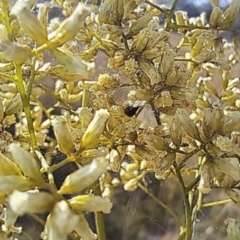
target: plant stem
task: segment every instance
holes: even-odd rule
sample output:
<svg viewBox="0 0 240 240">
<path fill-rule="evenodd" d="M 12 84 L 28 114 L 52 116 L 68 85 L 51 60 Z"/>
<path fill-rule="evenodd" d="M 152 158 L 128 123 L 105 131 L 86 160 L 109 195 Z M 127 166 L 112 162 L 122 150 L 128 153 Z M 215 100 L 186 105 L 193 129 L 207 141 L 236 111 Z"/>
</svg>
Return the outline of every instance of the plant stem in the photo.
<svg viewBox="0 0 240 240">
<path fill-rule="evenodd" d="M 187 240 L 191 240 L 192 238 L 192 210 L 189 201 L 188 197 L 188 193 L 186 190 L 186 188 L 182 177 L 181 174 L 179 167 L 178 168 L 176 161 L 173 165 L 176 173 L 176 175 L 178 179 L 183 196 L 184 205 L 185 211 L 185 222 L 186 226 L 185 239 Z"/>
<path fill-rule="evenodd" d="M 152 7 L 156 9 L 166 15 L 167 15 L 169 10 L 165 9 L 162 8 L 151 2 L 147 0 L 145 2 L 151 6 Z"/>
<path fill-rule="evenodd" d="M 213 28 L 204 26 L 190 25 L 182 25 L 174 23 L 170 23 L 170 28 L 175 29 L 184 28 L 190 31 L 194 29 L 213 30 L 211 29 Z M 225 31 L 236 32 L 240 32 L 240 30 L 236 29 L 228 28 L 217 28 L 217 30 Z"/>
<path fill-rule="evenodd" d="M 155 106 L 153 102 L 153 100 L 149 101 L 149 102 L 154 113 L 155 118 L 158 125 L 161 125 L 161 120 L 159 115 L 159 111 L 155 108 Z"/>
<path fill-rule="evenodd" d="M 149 192 L 147 188 L 142 185 L 143 184 L 138 183 L 138 187 L 140 188 L 151 198 L 162 207 L 170 214 L 178 225 L 180 229 L 184 226 L 183 225 L 180 220 L 179 218 L 174 212 L 171 208 L 164 203 L 151 193 Z"/>
<path fill-rule="evenodd" d="M 28 131 L 29 131 L 31 145 L 34 150 L 38 150 L 37 142 L 36 140 L 35 133 L 33 125 L 33 122 L 31 114 L 30 105 L 29 100 L 26 94 L 26 93 L 22 76 L 22 72 L 21 65 L 15 64 L 16 75 L 15 82 L 17 86 L 18 90 L 20 94 L 23 105 L 24 111 L 26 115 L 28 127 Z"/>
<path fill-rule="evenodd" d="M 35 75 L 35 68 L 36 60 L 36 56 L 34 56 L 32 61 L 31 70 L 31 74 L 29 80 L 29 84 L 27 90 L 27 97 L 30 99 L 31 92 L 34 81 Z"/>
<path fill-rule="evenodd" d="M 104 220 L 104 216 L 102 212 L 96 212 L 94 213 L 96 229 L 98 238 L 98 240 L 106 240 L 105 227 Z M 95 189 L 95 194 L 99 196 L 101 195 L 100 182 L 101 181 L 98 181 Z"/>
<path fill-rule="evenodd" d="M 172 27 L 171 21 L 173 16 L 174 11 L 178 2 L 178 0 L 174 0 L 174 2 L 169 12 L 168 14 L 167 12 L 167 20 L 166 31 L 167 31 L 169 32 Z"/>
<path fill-rule="evenodd" d="M 233 202 L 232 199 L 228 199 L 230 198 L 222 200 L 206 203 L 204 204 L 202 204 L 201 208 L 205 208 L 210 207 L 217 206 L 225 204 L 232 202 Z"/>
</svg>

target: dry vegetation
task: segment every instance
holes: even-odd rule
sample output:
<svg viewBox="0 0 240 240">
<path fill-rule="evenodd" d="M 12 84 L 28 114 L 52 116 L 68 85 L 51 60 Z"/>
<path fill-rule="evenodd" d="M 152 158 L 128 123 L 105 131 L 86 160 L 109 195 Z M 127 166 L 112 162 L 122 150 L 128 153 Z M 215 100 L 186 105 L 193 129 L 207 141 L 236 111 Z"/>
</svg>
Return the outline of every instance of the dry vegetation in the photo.
<svg viewBox="0 0 240 240">
<path fill-rule="evenodd" d="M 217 0 L 211 0 L 212 8 L 209 24 L 203 16 L 190 20 L 185 12 L 174 12 L 178 0 L 173 1 L 172 7 L 158 6 L 149 1 L 127 0 L 104 0 L 98 8 L 95 1 L 90 5 L 68 0 L 56 1 L 67 17 L 63 20 L 57 19 L 49 20 L 50 4 L 39 4 L 37 17 L 32 11 L 37 2 L 33 0 L 19 0 L 14 4 L 7 0 L 1 0 L 0 5 L 0 94 L 0 190 L 1 218 L 0 239 L 37 239 L 57 240 L 153 239 L 219 239 L 228 236 L 229 240 L 239 239 L 239 222 L 234 218 L 238 212 L 240 171 L 240 90 L 238 65 L 240 56 L 240 31 L 231 27 L 237 17 L 240 4 L 239 0 L 234 0 L 226 10 L 219 9 Z M 20 216 L 27 216 L 41 224 L 40 232 L 33 232 L 20 221 Z M 64 181 L 57 181 L 58 177 L 69 164 L 74 164 L 75 168 L 72 172 L 65 172 Z M 219 34 L 223 31 L 233 32 L 232 42 L 226 42 Z M 158 15 L 165 15 L 164 27 L 159 25 Z M 89 212 L 94 213 L 95 223 L 89 216 Z"/>
</svg>

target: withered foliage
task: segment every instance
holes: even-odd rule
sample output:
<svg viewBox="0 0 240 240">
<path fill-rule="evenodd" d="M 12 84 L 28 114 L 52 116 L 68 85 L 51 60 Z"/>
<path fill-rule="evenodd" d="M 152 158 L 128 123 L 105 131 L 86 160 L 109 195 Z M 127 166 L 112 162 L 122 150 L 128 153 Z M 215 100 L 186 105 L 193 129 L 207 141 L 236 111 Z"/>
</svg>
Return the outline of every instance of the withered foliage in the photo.
<svg viewBox="0 0 240 240">
<path fill-rule="evenodd" d="M 0 179 L 0 188 L 1 218 L 0 239 L 9 239 L 9 233 L 20 233 L 21 229 L 14 226 L 18 217 L 27 213 L 39 220 L 37 213 L 48 213 L 44 226 L 43 239 L 54 240 L 78 239 L 91 240 L 96 239 L 105 240 L 102 213 L 111 213 L 112 204 L 111 200 L 116 186 L 122 185 L 125 191 L 133 191 L 140 187 L 147 192 L 143 180 L 146 174 L 154 172 L 156 179 L 177 178 L 182 191 L 186 217 L 184 223 L 167 205 L 162 204 L 178 224 L 180 239 L 191 239 L 198 212 L 202 209 L 204 194 L 209 194 L 212 188 L 225 188 L 229 198 L 225 202 L 233 201 L 238 202 L 240 197 L 236 191 L 240 178 L 239 158 L 240 159 L 240 88 L 239 78 L 234 75 L 234 68 L 239 63 L 240 53 L 240 42 L 239 31 L 230 27 L 237 17 L 240 1 L 233 0 L 226 10 L 219 8 L 217 0 L 211 1 L 213 9 L 208 24 L 203 16 L 190 20 L 185 12 L 174 12 L 177 0 L 170 9 L 153 4 L 152 1 L 130 0 L 103 0 L 100 6 L 82 3 L 76 0 L 56 0 L 65 15 L 65 20 L 49 19 L 50 3 L 38 4 L 36 0 L 19 0 L 14 4 L 9 0 L 1 0 L 0 5 Z M 67 176 L 58 190 L 52 173 L 69 162 L 75 162 L 78 169 Z M 108 71 L 99 75 L 97 81 L 92 80 L 95 69 L 95 58 L 101 51 L 107 58 Z M 95 212 L 98 233 L 91 231 L 84 214 L 86 211 Z M 238 226 L 237 220 L 227 218 L 226 223 L 229 237 L 236 237 Z M 48 109 L 39 101 L 43 92 L 56 100 L 56 104 Z M 126 102 L 117 101 L 114 95 L 115 91 L 123 88 L 128 91 Z M 49 90 L 38 82 L 46 76 L 54 80 L 54 90 Z M 58 151 L 66 155 L 66 159 L 54 166 L 50 160 Z M 233 41 L 228 43 L 219 35 L 223 31 L 233 31 Z M 148 117 L 155 120 L 154 124 L 146 123 L 140 113 L 147 110 Z M 171 36 L 178 33 L 180 39 L 177 45 L 172 45 Z M 158 15 L 165 15 L 165 26 L 159 26 Z M 53 115 L 54 108 L 62 110 L 58 116 Z M 52 61 L 46 62 L 46 54 L 52 56 Z M 119 177 L 113 178 L 111 172 L 117 172 Z M 38 15 L 32 12 L 36 5 L 38 9 Z M 49 134 L 52 127 L 55 139 Z M 198 200 L 192 201 L 193 193 Z M 192 164 L 187 165 L 190 159 Z"/>
</svg>

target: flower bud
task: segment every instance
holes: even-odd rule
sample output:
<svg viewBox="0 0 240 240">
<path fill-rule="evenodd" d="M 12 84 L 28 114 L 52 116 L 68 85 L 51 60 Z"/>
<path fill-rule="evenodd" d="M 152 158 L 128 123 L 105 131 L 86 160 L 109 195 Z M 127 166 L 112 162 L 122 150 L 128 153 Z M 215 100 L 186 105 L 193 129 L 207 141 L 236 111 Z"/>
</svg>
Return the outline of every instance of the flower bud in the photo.
<svg viewBox="0 0 240 240">
<path fill-rule="evenodd" d="M 170 136 L 172 140 L 172 141 L 177 148 L 179 148 L 181 144 L 182 140 L 182 133 L 181 124 L 178 118 L 179 117 L 174 117 L 170 123 L 169 122 L 170 126 Z"/>
<path fill-rule="evenodd" d="M 160 57 L 167 48 L 169 48 L 169 44 L 163 41 L 161 41 L 153 46 L 148 47 L 142 52 L 142 56 L 148 59 L 154 59 Z"/>
<path fill-rule="evenodd" d="M 31 11 L 30 5 L 25 3 L 31 1 L 19 1 L 12 9 L 10 13 L 10 15 L 11 15 L 15 16 L 18 20 L 20 24 L 23 29 L 27 34 L 30 37 L 34 40 L 42 44 L 47 42 L 47 33 L 45 28 L 43 24 L 39 22 L 37 18 Z"/>
<path fill-rule="evenodd" d="M 139 61 L 139 65 L 143 72 L 147 75 L 150 80 L 152 85 L 159 83 L 161 80 L 161 79 L 160 75 L 155 67 L 149 60 L 142 58 L 140 58 Z"/>
<path fill-rule="evenodd" d="M 155 176 L 157 179 L 163 179 L 165 171 L 167 171 L 174 162 L 176 159 L 176 153 L 168 153 L 162 158 L 158 158 L 157 161 L 154 162 L 154 166 Z"/>
<path fill-rule="evenodd" d="M 138 33 L 136 40 L 133 43 L 133 49 L 140 53 L 145 49 L 149 40 L 150 28 L 147 27 L 143 29 Z"/>
<path fill-rule="evenodd" d="M 223 126 L 223 122 L 224 116 L 223 109 L 219 108 L 214 108 L 212 111 L 212 114 L 211 123 L 214 134 L 216 132 L 222 131 L 221 130 Z"/>
<path fill-rule="evenodd" d="M 100 25 L 104 24 L 119 25 L 122 19 L 124 11 L 123 4 L 123 0 L 105 0 L 101 6 L 99 10 L 98 20 Z"/>
<path fill-rule="evenodd" d="M 117 88 L 115 87 L 119 86 L 119 82 L 117 78 L 111 75 L 107 74 L 100 74 L 98 78 L 98 84 L 103 87 L 106 88 Z"/>
<path fill-rule="evenodd" d="M 108 164 L 109 159 L 106 157 L 99 157 L 92 161 L 90 164 L 83 167 L 68 175 L 64 181 L 64 182 L 59 191 L 60 194 L 70 194 L 78 192 L 86 188 L 92 184 L 106 171 Z"/>
<path fill-rule="evenodd" d="M 85 18 L 90 14 L 90 10 L 87 6 L 80 2 L 74 11 L 71 16 L 64 20 L 56 30 L 49 35 L 49 41 L 48 46 L 50 49 L 59 47 L 63 45 L 65 43 L 73 39 L 80 29 L 84 27 L 85 22 Z"/>
<path fill-rule="evenodd" d="M 144 142 L 146 143 L 148 148 L 154 150 L 158 150 L 163 151 L 167 150 L 167 145 L 164 139 L 154 134 L 146 134 L 144 137 Z"/>
<path fill-rule="evenodd" d="M 12 161 L 4 155 L 1 152 L 0 155 L 0 167 L 1 165 L 0 172 L 0 176 L 14 175 L 18 175 L 21 176 L 22 174 L 20 168 Z"/>
<path fill-rule="evenodd" d="M 211 4 L 214 8 L 215 7 L 219 5 L 219 0 L 211 0 Z"/>
<path fill-rule="evenodd" d="M 126 122 L 122 124 L 121 124 L 118 126 L 112 131 L 112 135 L 116 137 L 119 137 L 120 138 L 125 136 L 130 133 L 135 131 L 138 127 L 138 124 L 133 120 L 131 121 Z"/>
<path fill-rule="evenodd" d="M 110 116 L 109 112 L 105 109 L 99 109 L 101 110 L 97 110 L 95 114 L 93 119 L 88 126 L 87 129 L 82 138 L 81 144 L 81 148 L 83 149 L 87 149 L 96 148 L 98 145 L 99 139 L 105 127 L 107 121 Z"/>
<path fill-rule="evenodd" d="M 17 93 L 15 97 L 6 105 L 5 110 L 5 114 L 8 115 L 14 114 L 19 112 L 20 110 L 21 108 L 22 110 L 22 99 L 21 101 L 20 93 Z"/>
<path fill-rule="evenodd" d="M 213 9 L 211 13 L 209 23 L 212 28 L 216 28 L 220 26 L 221 25 L 221 21 L 223 13 L 222 9 L 217 6 L 216 6 L 214 7 L 213 8 Z"/>
<path fill-rule="evenodd" d="M 180 121 L 183 128 L 189 136 L 195 139 L 199 140 L 201 139 L 199 133 L 198 129 L 194 122 L 192 121 L 188 115 L 187 111 L 186 111 L 182 109 L 178 109 L 177 114 L 178 117 Z"/>
<path fill-rule="evenodd" d="M 138 178 L 134 178 L 130 180 L 123 185 L 125 186 L 123 186 L 125 191 L 135 191 L 137 189 L 139 180 Z"/>
<path fill-rule="evenodd" d="M 5 61 L 11 62 L 13 61 L 17 63 L 18 64 L 22 64 L 32 56 L 31 49 L 30 47 L 26 45 L 22 45 L 8 41 L 3 41 L 0 46 L 0 49 L 2 52 Z"/>
<path fill-rule="evenodd" d="M 66 201 L 62 200 L 55 205 L 53 210 L 49 215 L 46 222 L 45 226 L 45 230 L 47 234 L 47 239 L 50 240 L 57 240 L 55 239 L 62 240 L 67 239 L 67 236 L 74 230 L 78 223 L 80 219 L 80 218 L 77 214 L 72 211 Z"/>
<path fill-rule="evenodd" d="M 204 116 L 203 120 L 202 125 L 203 132 L 206 137 L 211 137 L 213 133 L 212 122 L 212 112 L 210 108 L 204 108 Z"/>
<path fill-rule="evenodd" d="M 229 6 L 225 11 L 223 15 L 223 18 L 221 20 L 221 26 L 228 26 L 234 23 L 238 15 L 238 13 L 240 5 L 240 1 L 238 0 L 232 0 Z"/>
<path fill-rule="evenodd" d="M 114 172 L 119 172 L 122 158 L 121 157 L 119 153 L 116 149 L 112 149 L 109 154 L 110 158 L 110 160 L 109 169 Z"/>
<path fill-rule="evenodd" d="M 106 153 L 101 151 L 97 149 L 88 149 L 90 150 L 85 150 L 81 152 L 79 156 L 77 158 L 77 162 L 79 162 L 82 164 L 80 165 L 85 165 L 91 163 L 94 158 L 96 158 L 101 157 L 106 155 Z"/>
<path fill-rule="evenodd" d="M 14 143 L 13 143 L 9 145 L 8 150 L 11 154 L 14 161 L 21 169 L 24 175 L 32 180 L 37 181 L 35 182 L 41 183 L 43 180 L 42 176 L 40 172 L 40 166 L 31 154 L 16 144 Z"/>
<path fill-rule="evenodd" d="M 146 12 L 142 15 L 144 16 L 139 17 L 135 22 L 133 22 L 129 30 L 129 34 L 128 32 L 127 36 L 133 36 L 137 34 L 143 29 L 144 29 L 152 18 L 152 15 L 148 12 Z"/>
<path fill-rule="evenodd" d="M 211 163 L 207 162 L 206 162 L 201 166 L 200 173 L 200 180 L 198 188 L 201 193 L 206 194 L 210 193 L 211 189 L 211 187 L 213 179 L 213 167 Z"/>
<path fill-rule="evenodd" d="M 98 212 L 102 212 L 106 214 L 109 214 L 111 211 L 112 205 L 111 201 L 107 198 L 103 198 L 99 196 L 80 195 L 79 196 L 72 198 L 69 201 L 70 205 L 74 210 L 81 211 Z"/>
<path fill-rule="evenodd" d="M 54 67 L 53 68 L 50 73 L 68 82 L 75 81 L 90 79 L 94 73 L 95 65 L 94 63 L 90 63 L 86 62 L 79 57 L 71 54 L 65 53 L 59 50 L 54 50 L 53 52 L 54 56 L 59 63 L 63 65 L 62 67 L 58 65 Z"/>
<path fill-rule="evenodd" d="M 55 136 L 59 147 L 60 151 L 68 155 L 69 155 L 74 152 L 75 148 L 73 142 L 71 132 L 70 132 L 68 124 L 66 120 L 63 116 L 56 116 L 55 119 L 52 120 L 52 124 Z"/>
<path fill-rule="evenodd" d="M 38 15 L 37 17 L 40 23 L 44 24 L 42 25 L 46 27 L 48 24 L 49 16 L 49 12 L 51 8 L 49 4 L 47 3 L 39 3 L 38 5 L 37 3 L 38 11 Z"/>
<path fill-rule="evenodd" d="M 36 193 L 30 192 L 22 192 L 15 190 L 9 197 L 9 204 L 12 210 L 19 215 L 23 215 L 27 213 L 42 213 L 48 211 L 52 208 L 54 203 L 54 199 L 52 195 L 48 193 L 44 192 L 34 192 Z"/>
</svg>

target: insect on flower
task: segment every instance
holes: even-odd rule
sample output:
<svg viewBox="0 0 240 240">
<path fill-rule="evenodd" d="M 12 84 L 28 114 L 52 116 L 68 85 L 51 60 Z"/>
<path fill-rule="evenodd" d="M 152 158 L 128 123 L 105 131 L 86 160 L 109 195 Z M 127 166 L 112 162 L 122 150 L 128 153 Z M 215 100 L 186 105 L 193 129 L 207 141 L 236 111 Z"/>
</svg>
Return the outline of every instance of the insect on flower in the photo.
<svg viewBox="0 0 240 240">
<path fill-rule="evenodd" d="M 124 113 L 129 117 L 138 116 L 144 107 L 146 102 L 147 101 L 134 101 L 136 102 L 127 101 L 126 104 L 126 108 L 125 106 Z"/>
</svg>

